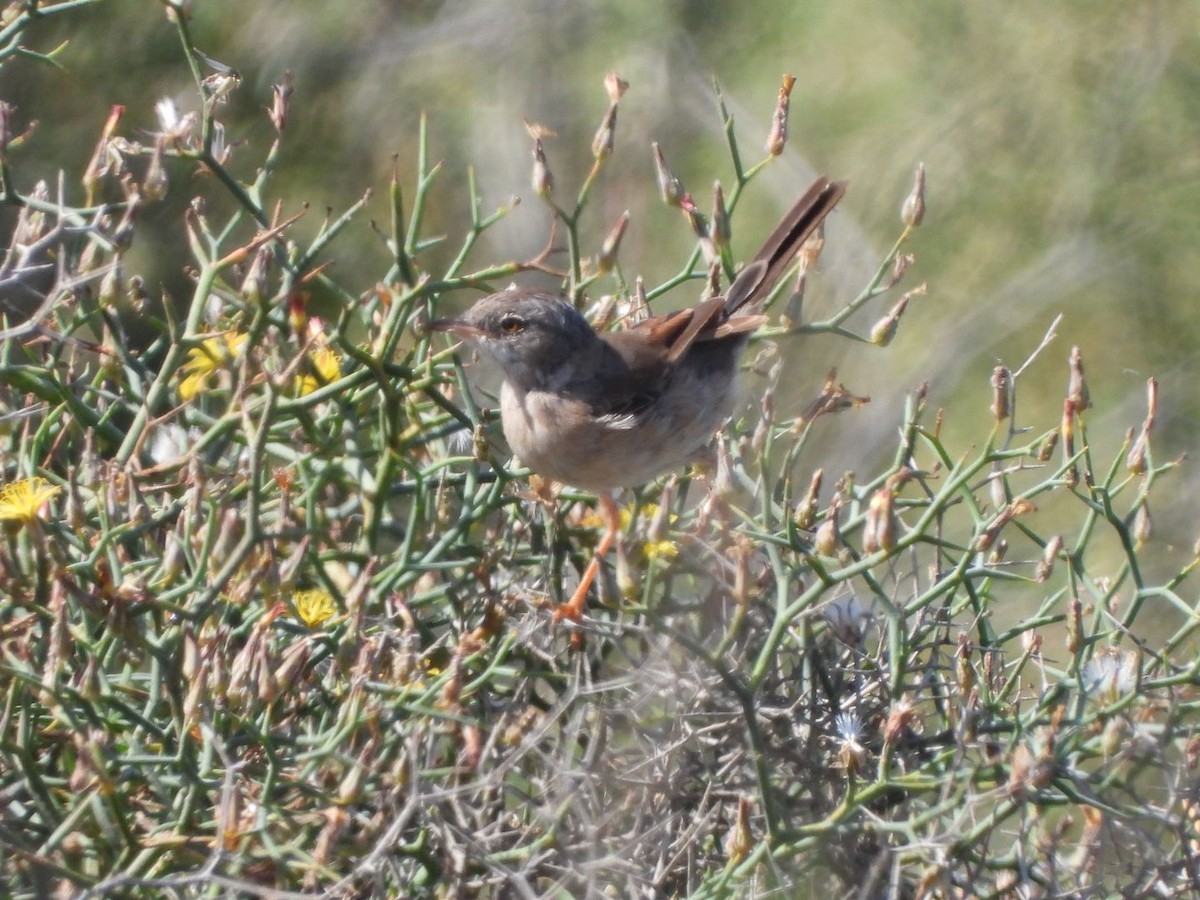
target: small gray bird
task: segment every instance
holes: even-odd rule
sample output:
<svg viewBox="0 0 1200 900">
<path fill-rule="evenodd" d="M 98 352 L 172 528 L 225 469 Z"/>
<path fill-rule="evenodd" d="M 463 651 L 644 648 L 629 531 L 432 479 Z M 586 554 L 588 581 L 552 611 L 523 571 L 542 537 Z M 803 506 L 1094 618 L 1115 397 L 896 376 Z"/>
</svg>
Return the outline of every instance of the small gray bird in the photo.
<svg viewBox="0 0 1200 900">
<path fill-rule="evenodd" d="M 573 597 L 559 607 L 555 617 L 580 620 L 588 590 L 619 529 L 619 515 L 611 490 L 644 484 L 691 461 L 733 411 L 738 359 L 749 335 L 767 320 L 760 307 L 801 246 L 839 202 L 846 185 L 821 177 L 808 188 L 724 294 L 677 312 L 648 318 L 623 331 L 597 332 L 563 295 L 514 287 L 479 300 L 462 317 L 430 321 L 428 329 L 453 333 L 495 360 L 505 373 L 501 391 L 501 418 L 505 436 L 519 459 L 538 475 L 597 493 L 608 528 Z"/>
</svg>

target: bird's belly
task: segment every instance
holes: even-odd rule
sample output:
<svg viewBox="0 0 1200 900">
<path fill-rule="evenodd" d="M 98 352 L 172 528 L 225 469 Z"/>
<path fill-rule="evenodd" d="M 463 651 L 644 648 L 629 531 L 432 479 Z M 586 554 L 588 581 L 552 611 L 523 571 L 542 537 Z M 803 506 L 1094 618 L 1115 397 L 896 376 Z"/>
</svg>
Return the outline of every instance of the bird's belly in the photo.
<svg viewBox="0 0 1200 900">
<path fill-rule="evenodd" d="M 730 414 L 735 391 L 732 378 L 706 380 L 701 386 L 689 378 L 676 379 L 649 408 L 635 415 L 595 418 L 587 404 L 543 391 L 518 392 L 506 382 L 501 391 L 501 411 L 505 435 L 514 453 L 535 473 L 591 492 L 642 485 L 665 473 L 681 469 L 694 458 Z M 705 402 L 697 403 L 697 391 Z"/>
</svg>

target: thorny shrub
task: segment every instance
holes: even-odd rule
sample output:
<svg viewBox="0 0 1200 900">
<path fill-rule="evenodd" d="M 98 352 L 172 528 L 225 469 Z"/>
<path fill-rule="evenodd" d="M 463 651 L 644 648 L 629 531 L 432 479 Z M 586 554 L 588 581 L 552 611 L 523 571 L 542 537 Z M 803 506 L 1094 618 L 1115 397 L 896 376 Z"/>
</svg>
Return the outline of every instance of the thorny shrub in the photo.
<svg viewBox="0 0 1200 900">
<path fill-rule="evenodd" d="M 789 79 L 781 88 L 762 163 L 746 168 L 720 90 L 717 103 L 735 178 L 703 216 L 656 146 L 662 199 L 679 207 L 699 241 L 675 278 L 650 290 L 620 270 L 621 219 L 601 242 L 578 222 L 609 161 L 625 83 L 611 75 L 590 173 L 572 200 L 554 180 L 545 131 L 533 125 L 534 185 L 557 230 L 539 258 L 472 269 L 476 240 L 509 211 L 482 212 L 474 182 L 460 253 L 439 273 L 426 271 L 423 220 L 440 173 L 423 150 L 407 207 L 399 178 L 388 188 L 393 218 L 376 287 L 358 296 L 325 271 L 335 241 L 351 239 L 364 197 L 301 243 L 292 226 L 306 211 L 270 191 L 290 116 L 304 114 L 285 76 L 265 100 L 276 135 L 247 182 L 230 167 L 257 152 L 221 126 L 222 100 L 242 87 L 236 73 L 197 52 L 181 2 L 162 0 L 196 82 L 196 109 L 160 104 L 158 134 L 127 133 L 114 107 L 85 170 L 53 184 L 23 184 L 21 159 L 37 145 L 9 106 L 0 107 L 0 201 L 12 213 L 0 275 L 0 517 L 0 841 L 4 892 L 13 896 L 321 892 L 329 896 L 791 894 L 823 879 L 856 896 L 1062 896 L 1117 889 L 1149 897 L 1184 894 L 1200 875 L 1196 808 L 1197 604 L 1178 591 L 1194 563 L 1161 584 L 1142 575 L 1151 492 L 1175 464 L 1151 453 L 1158 392 L 1150 380 L 1147 419 L 1112 461 L 1092 459 L 1081 352 L 1071 352 L 1061 422 L 1017 423 L 1016 402 L 1027 368 L 997 366 L 990 395 L 994 428 L 967 451 L 947 447 L 921 388 L 902 411 L 871 408 L 830 378 L 800 415 L 779 409 L 780 354 L 766 351 L 753 364 L 757 400 L 718 437 L 712 466 L 638 491 L 626 506 L 623 544 L 579 630 L 553 624 L 546 608 L 577 579 L 596 533 L 589 496 L 533 494 L 500 446 L 490 397 L 447 342 L 416 327 L 439 308 L 531 268 L 558 274 L 596 322 L 626 322 L 671 288 L 714 290 L 734 272 L 728 239 L 741 193 L 786 144 Z M 896 297 L 914 261 L 903 249 L 926 212 L 921 168 L 896 242 L 860 294 L 825 321 L 801 321 L 803 291 L 820 289 L 820 238 L 806 246 L 761 338 L 806 332 L 886 346 L 920 286 Z M 829 413 L 894 416 L 900 434 L 889 463 L 869 478 L 823 473 L 808 440 Z M 190 297 L 157 294 L 125 262 L 145 209 L 177 191 L 194 191 L 175 263 L 190 278 Z M 18 52 L 28 23 L 87 4 L 10 5 L 0 63 Z M 890 309 L 860 333 L 853 327 L 883 294 Z"/>
</svg>

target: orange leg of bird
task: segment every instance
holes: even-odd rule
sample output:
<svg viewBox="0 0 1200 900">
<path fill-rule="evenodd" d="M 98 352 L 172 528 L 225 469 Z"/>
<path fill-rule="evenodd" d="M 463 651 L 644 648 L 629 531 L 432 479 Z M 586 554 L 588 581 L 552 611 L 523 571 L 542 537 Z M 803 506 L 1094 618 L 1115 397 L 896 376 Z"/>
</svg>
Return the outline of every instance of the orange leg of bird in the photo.
<svg viewBox="0 0 1200 900">
<path fill-rule="evenodd" d="M 566 618 L 577 622 L 582 619 L 586 598 L 591 585 L 598 573 L 602 558 L 610 551 L 619 533 L 620 527 L 620 515 L 618 506 L 611 495 L 603 493 L 598 495 L 601 510 L 606 526 L 604 534 L 581 578 L 579 585 L 570 599 L 557 607 L 554 611 L 553 618 L 555 622 Z"/>
</svg>

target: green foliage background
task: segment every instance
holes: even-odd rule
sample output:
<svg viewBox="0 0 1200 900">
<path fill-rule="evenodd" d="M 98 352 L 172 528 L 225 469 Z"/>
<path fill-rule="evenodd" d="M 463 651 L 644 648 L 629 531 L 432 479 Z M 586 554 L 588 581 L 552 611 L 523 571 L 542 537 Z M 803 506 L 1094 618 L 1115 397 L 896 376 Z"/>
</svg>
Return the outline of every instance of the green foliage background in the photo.
<svg viewBox="0 0 1200 900">
<path fill-rule="evenodd" d="M 1163 383 L 1163 446 L 1176 453 L 1195 447 L 1200 401 L 1191 386 L 1200 361 L 1196 350 L 1200 163 L 1200 11 L 1191 3 L 983 3 L 852 0 L 843 3 L 555 2 L 550 0 L 326 3 L 315 0 L 202 0 L 193 5 L 197 46 L 242 73 L 246 82 L 222 116 L 239 136 L 265 141 L 270 126 L 261 114 L 272 83 L 287 69 L 298 77 L 294 132 L 276 182 L 280 195 L 334 207 L 369 187 L 377 190 L 369 212 L 386 219 L 382 189 L 398 153 L 400 173 L 412 172 L 417 114 L 432 112 L 433 153 L 454 174 L 476 166 L 486 207 L 529 192 L 524 116 L 560 132 L 548 150 L 561 182 L 577 184 L 603 100 L 599 79 L 614 68 L 632 83 L 606 188 L 585 219 L 595 241 L 624 207 L 634 208 L 624 265 L 654 283 L 667 276 L 691 238 L 675 216 L 653 204 L 649 140 L 660 140 L 688 188 L 703 197 L 713 177 L 730 178 L 721 153 L 709 79 L 715 74 L 727 90 L 747 146 L 759 146 L 780 72 L 797 74 L 790 149 L 769 184 L 747 200 L 767 224 L 816 168 L 852 182 L 825 264 L 850 291 L 846 260 L 874 259 L 894 234 L 893 212 L 919 159 L 929 167 L 931 213 L 914 247 L 933 292 L 916 311 L 921 323 L 902 334 L 883 379 L 874 356 L 812 348 L 813 374 L 835 361 L 853 385 L 886 403 L 927 378 L 937 401 L 977 395 L 996 359 L 1017 365 L 1060 311 L 1071 339 L 1110 374 L 1094 386 L 1102 409 L 1129 420 L 1151 373 Z M 177 42 L 155 3 L 118 0 L 82 13 L 96 40 L 75 40 L 61 55 L 62 72 L 21 60 L 6 69 L 0 91 L 27 116 L 74 124 L 78 131 L 57 127 L 31 144 L 47 179 L 58 165 L 85 161 L 110 103 L 126 104 L 128 123 L 154 129 L 153 103 L 162 96 L 188 97 L 187 73 L 178 67 Z M 528 202 L 483 248 L 497 257 L 533 252 L 544 239 L 546 219 Z M 367 286 L 381 249 L 361 233 L 338 247 L 338 274 L 350 287 Z M 134 258 L 152 282 L 178 283 L 179 273 L 158 264 L 164 255 L 148 240 Z M 178 206 L 156 209 L 162 241 L 179 239 Z M 1182 543 L 1191 544 L 1191 522 L 1168 514 L 1159 524 Z M 437 232 L 463 198 L 452 198 L 432 210 L 431 229 Z M 62 21 L 48 24 L 41 46 L 78 32 Z M 960 416 L 948 426 L 967 435 L 979 425 Z M 1048 360 L 1039 377 L 1054 384 L 1061 376 Z"/>
</svg>

